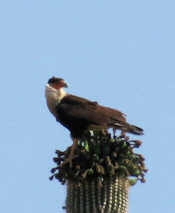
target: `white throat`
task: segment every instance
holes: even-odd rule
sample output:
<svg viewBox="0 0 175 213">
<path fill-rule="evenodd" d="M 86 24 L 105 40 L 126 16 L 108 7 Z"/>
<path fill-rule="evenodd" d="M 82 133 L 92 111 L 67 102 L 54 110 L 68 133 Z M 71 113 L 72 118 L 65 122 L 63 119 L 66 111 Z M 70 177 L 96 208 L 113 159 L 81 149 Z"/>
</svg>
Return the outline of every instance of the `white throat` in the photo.
<svg viewBox="0 0 175 213">
<path fill-rule="evenodd" d="M 48 84 L 47 84 L 45 88 L 45 93 L 47 104 L 48 107 L 50 111 L 55 117 L 57 116 L 56 111 L 56 105 L 60 103 L 58 102 L 60 102 L 62 98 L 64 98 L 67 94 L 62 88 L 58 90 L 56 89 L 55 89 Z"/>
</svg>

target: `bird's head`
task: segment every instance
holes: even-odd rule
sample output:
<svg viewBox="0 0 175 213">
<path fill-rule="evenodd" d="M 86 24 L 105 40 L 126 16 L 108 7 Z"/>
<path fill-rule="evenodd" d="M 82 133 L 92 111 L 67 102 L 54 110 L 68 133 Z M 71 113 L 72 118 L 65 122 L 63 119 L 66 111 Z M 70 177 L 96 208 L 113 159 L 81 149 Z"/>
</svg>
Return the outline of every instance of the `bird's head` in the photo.
<svg viewBox="0 0 175 213">
<path fill-rule="evenodd" d="M 62 87 L 68 88 L 68 85 L 67 84 L 63 79 L 59 78 L 51 77 L 53 78 L 50 78 L 48 82 L 49 86 L 53 87 L 53 88 L 58 90 L 59 89 L 64 88 Z"/>
</svg>

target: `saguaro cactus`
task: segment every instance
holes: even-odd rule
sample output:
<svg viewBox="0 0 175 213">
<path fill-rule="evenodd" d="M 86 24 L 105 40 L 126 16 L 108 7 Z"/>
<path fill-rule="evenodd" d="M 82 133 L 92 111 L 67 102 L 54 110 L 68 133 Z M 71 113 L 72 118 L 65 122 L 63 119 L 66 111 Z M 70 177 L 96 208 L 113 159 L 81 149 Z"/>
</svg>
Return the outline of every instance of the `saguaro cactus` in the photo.
<svg viewBox="0 0 175 213">
<path fill-rule="evenodd" d="M 80 185 L 76 182 L 72 181 L 68 181 L 67 194 L 66 205 L 66 209 L 68 213 L 93 213 L 97 212 L 102 213 L 106 212 L 110 213 L 126 213 L 127 211 L 128 197 L 128 190 L 129 182 L 127 178 L 120 178 L 116 176 L 109 176 L 111 177 L 105 179 L 102 185 L 103 186 L 98 186 L 94 180 L 93 179 L 84 181 L 84 183 Z"/>
<path fill-rule="evenodd" d="M 129 186 L 136 182 L 138 180 L 145 182 L 144 176 L 147 171 L 145 168 L 144 159 L 141 155 L 134 153 L 134 148 L 138 148 L 141 144 L 141 142 L 136 140 L 131 140 L 127 137 L 123 136 L 116 137 L 115 135 L 112 139 L 110 134 L 102 131 L 98 132 L 92 132 L 88 133 L 80 140 L 77 148 L 74 153 L 75 157 L 72 164 L 72 168 L 69 167 L 69 164 L 61 164 L 68 158 L 70 151 L 70 147 L 64 152 L 56 151 L 57 157 L 53 158 L 57 166 L 51 170 L 53 174 L 50 179 L 57 178 L 62 184 L 67 183 L 67 196 L 65 210 L 66 208 L 67 213 L 126 213 L 128 204 L 128 194 Z"/>
</svg>

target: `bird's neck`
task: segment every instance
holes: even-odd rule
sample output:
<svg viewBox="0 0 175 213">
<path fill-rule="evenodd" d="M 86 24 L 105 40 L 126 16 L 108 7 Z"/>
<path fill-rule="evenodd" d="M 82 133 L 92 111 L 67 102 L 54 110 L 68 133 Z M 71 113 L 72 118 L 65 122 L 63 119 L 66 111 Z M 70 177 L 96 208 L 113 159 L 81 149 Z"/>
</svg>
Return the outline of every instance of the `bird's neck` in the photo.
<svg viewBox="0 0 175 213">
<path fill-rule="evenodd" d="M 48 107 L 52 114 L 56 117 L 56 113 L 55 108 L 57 104 L 59 104 L 63 97 L 64 98 L 67 94 L 62 88 L 60 89 L 55 89 L 47 84 L 45 90 L 45 94 Z"/>
</svg>

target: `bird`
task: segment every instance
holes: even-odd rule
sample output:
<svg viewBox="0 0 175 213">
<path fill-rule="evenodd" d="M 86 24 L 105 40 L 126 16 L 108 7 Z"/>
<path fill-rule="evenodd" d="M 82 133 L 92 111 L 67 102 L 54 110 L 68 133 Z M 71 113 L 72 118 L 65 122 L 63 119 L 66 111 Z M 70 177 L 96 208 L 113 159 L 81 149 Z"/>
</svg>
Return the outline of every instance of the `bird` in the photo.
<svg viewBox="0 0 175 213">
<path fill-rule="evenodd" d="M 73 145 L 71 146 L 71 150 L 68 158 L 65 163 L 69 163 L 70 167 L 72 166 L 72 161 L 74 157 L 74 150 L 76 149 L 78 141 L 87 131 L 106 130 L 112 128 L 114 132 L 118 129 L 124 133 L 126 132 L 131 133 L 137 135 L 144 135 L 143 129 L 134 125 L 127 123 L 126 119 L 126 115 L 119 110 L 100 105 L 95 101 L 91 101 L 87 99 L 70 94 L 65 91 L 64 88 L 68 88 L 68 84 L 62 78 L 58 78 L 54 76 L 49 79 L 46 85 L 45 90 L 45 94 L 47 105 L 50 111 L 56 119 L 56 121 L 60 123 L 70 131 L 70 134 L 73 141 Z"/>
</svg>

